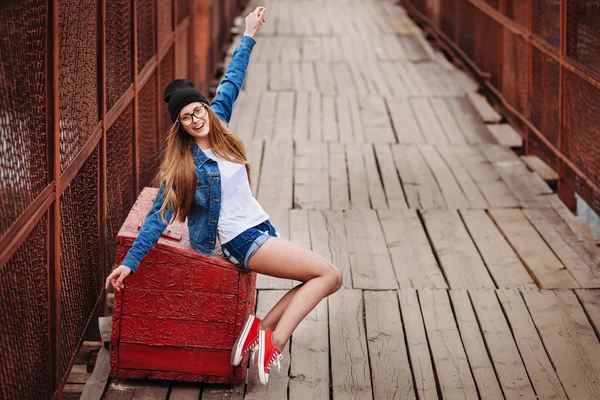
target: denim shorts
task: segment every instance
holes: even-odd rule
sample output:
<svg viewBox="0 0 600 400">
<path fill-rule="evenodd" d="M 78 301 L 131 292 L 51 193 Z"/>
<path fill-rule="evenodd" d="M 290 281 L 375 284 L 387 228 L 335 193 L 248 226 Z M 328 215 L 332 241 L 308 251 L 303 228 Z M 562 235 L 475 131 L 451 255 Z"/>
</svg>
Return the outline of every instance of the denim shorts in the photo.
<svg viewBox="0 0 600 400">
<path fill-rule="evenodd" d="M 244 269 L 248 270 L 247 263 L 251 256 L 259 249 L 262 244 L 266 242 L 269 237 L 281 237 L 268 219 L 262 223 L 246 230 L 230 241 L 221 246 L 223 253 L 228 260 L 234 264 Z"/>
</svg>

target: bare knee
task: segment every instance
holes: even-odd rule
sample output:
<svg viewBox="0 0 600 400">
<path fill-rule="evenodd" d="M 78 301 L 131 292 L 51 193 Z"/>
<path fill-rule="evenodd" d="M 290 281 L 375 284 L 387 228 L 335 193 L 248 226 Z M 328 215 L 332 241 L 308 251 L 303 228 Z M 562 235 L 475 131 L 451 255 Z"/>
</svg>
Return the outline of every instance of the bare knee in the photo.
<svg viewBox="0 0 600 400">
<path fill-rule="evenodd" d="M 336 266 L 330 265 L 327 272 L 326 277 L 329 282 L 329 290 L 330 288 L 329 295 L 335 292 L 341 288 L 343 284 L 343 276 L 341 272 Z"/>
</svg>

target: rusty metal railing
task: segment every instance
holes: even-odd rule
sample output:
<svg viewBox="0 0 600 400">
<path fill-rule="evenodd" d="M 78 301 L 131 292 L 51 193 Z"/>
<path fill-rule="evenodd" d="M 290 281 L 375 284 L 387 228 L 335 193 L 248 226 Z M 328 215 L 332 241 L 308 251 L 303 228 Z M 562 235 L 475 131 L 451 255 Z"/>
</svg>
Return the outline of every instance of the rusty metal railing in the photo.
<svg viewBox="0 0 600 400">
<path fill-rule="evenodd" d="M 172 78 L 189 77 L 206 93 L 230 39 L 229 28 L 246 0 L 7 0 L 0 3 L 0 229 L 0 399 L 42 399 L 59 397 L 78 349 L 87 335 L 99 340 L 95 327 L 98 315 L 106 315 L 104 280 L 114 261 L 116 235 L 137 195 L 144 186 L 149 185 L 158 165 L 157 151 L 171 122 L 161 93 Z"/>
<path fill-rule="evenodd" d="M 597 1 L 583 0 L 402 0 L 403 4 L 411 15 L 424 24 L 439 42 L 458 57 L 474 72 L 503 108 L 509 120 L 525 139 L 525 153 L 539 155 L 559 173 L 559 196 L 574 209 L 573 189 L 596 211 L 600 212 L 600 148 L 598 142 L 600 135 L 600 8 Z"/>
</svg>

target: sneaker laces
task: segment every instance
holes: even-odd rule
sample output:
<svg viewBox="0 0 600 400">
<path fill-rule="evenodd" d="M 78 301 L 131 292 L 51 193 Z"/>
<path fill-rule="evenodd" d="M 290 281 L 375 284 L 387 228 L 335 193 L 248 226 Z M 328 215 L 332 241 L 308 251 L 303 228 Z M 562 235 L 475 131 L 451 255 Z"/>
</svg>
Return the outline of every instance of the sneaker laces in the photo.
<svg viewBox="0 0 600 400">
<path fill-rule="evenodd" d="M 280 371 L 280 362 L 283 358 L 283 354 L 281 353 L 280 353 L 276 356 L 272 356 L 267 366 L 267 370 L 270 371 L 271 368 L 276 365 L 278 369 L 278 374 Z"/>
<path fill-rule="evenodd" d="M 251 358 L 253 362 L 255 361 L 255 357 L 258 351 L 258 340 L 250 349 L 251 354 Z"/>
<path fill-rule="evenodd" d="M 242 355 L 244 355 L 250 351 L 251 352 L 251 356 L 254 357 L 254 355 L 258 349 L 258 347 L 259 341 L 257 337 L 242 353 Z"/>
</svg>

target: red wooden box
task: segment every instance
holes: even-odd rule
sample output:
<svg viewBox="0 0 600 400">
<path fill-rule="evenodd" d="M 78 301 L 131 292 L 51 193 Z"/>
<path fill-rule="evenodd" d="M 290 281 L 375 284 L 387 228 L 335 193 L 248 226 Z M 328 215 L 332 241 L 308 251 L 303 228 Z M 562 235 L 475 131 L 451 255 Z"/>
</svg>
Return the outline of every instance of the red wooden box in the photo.
<svg viewBox="0 0 600 400">
<path fill-rule="evenodd" d="M 116 293 L 112 319 L 111 349 L 111 374 L 116 377 L 158 379 L 181 381 L 201 381 L 215 383 L 238 383 L 244 381 L 246 358 L 236 369 L 230 365 L 230 353 L 245 318 L 254 309 L 256 273 L 247 273 L 220 257 L 206 257 L 189 246 L 188 229 L 184 223 L 171 224 L 140 264 L 135 274 L 131 274 L 124 280 L 125 288 Z M 136 237 L 157 192 L 156 188 L 144 188 L 117 235 L 116 266 L 120 264 Z"/>
</svg>

